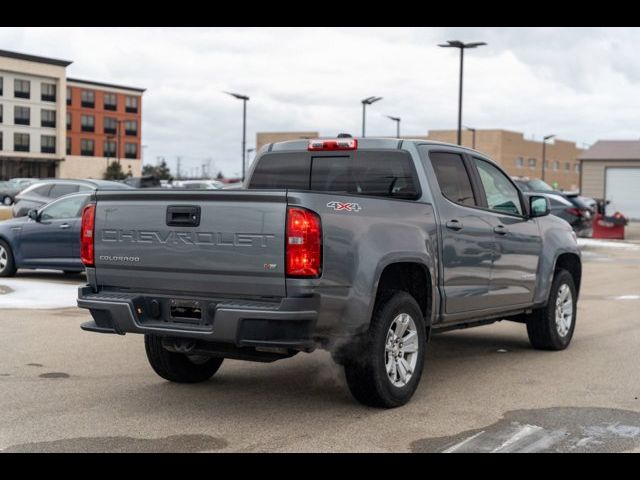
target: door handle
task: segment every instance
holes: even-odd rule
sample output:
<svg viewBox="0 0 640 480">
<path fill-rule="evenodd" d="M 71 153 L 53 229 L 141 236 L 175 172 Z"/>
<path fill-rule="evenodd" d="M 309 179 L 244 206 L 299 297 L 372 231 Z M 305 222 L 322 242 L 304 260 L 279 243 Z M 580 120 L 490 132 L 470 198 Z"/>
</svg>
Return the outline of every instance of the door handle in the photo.
<svg viewBox="0 0 640 480">
<path fill-rule="evenodd" d="M 449 221 L 445 224 L 447 228 L 451 230 L 458 231 L 462 229 L 464 225 L 458 220 L 454 219 Z"/>
<path fill-rule="evenodd" d="M 493 229 L 494 233 L 498 234 L 499 235 L 504 235 L 508 233 L 508 230 L 502 225 L 498 225 Z"/>
<path fill-rule="evenodd" d="M 60 225 L 60 229 L 69 229 L 70 227 L 70 225 L 66 223 Z"/>
</svg>

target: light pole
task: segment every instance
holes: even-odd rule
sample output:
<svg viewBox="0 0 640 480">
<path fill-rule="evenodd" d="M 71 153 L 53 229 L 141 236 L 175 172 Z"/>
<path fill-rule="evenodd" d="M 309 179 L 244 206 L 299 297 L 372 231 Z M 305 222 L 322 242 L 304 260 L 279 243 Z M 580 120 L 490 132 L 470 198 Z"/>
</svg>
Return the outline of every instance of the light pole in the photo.
<svg viewBox="0 0 640 480">
<path fill-rule="evenodd" d="M 474 149 L 475 151 L 476 139 L 476 129 L 474 128 L 464 126 L 466 127 L 463 127 L 467 130 L 472 132 L 472 149 Z"/>
<path fill-rule="evenodd" d="M 367 98 L 366 98 L 361 101 L 363 107 L 362 116 L 362 138 L 365 138 L 366 108 L 367 105 L 370 105 L 382 99 L 384 97 L 378 97 L 372 96 Z"/>
<path fill-rule="evenodd" d="M 246 102 L 250 99 L 248 96 L 230 92 L 223 92 L 227 94 L 243 101 L 243 123 L 242 146 L 242 181 L 244 181 L 245 173 L 246 137 Z"/>
<path fill-rule="evenodd" d="M 462 112 L 462 103 L 463 81 L 463 71 L 464 49 L 475 48 L 479 46 L 488 45 L 484 42 L 475 42 L 466 44 L 457 40 L 452 41 L 447 41 L 447 44 L 439 44 L 438 46 L 445 48 L 458 48 L 460 51 L 460 60 L 459 83 L 459 93 L 458 116 L 458 120 L 457 141 L 458 145 L 461 145 L 461 134 Z"/>
<path fill-rule="evenodd" d="M 541 178 L 544 182 L 545 178 L 545 173 L 546 153 L 546 141 L 556 136 L 552 134 L 543 137 L 543 141 L 542 160 L 542 176 Z"/>
<path fill-rule="evenodd" d="M 397 131 L 396 138 L 400 138 L 400 126 L 401 118 L 388 115 L 385 116 L 396 123 L 396 129 Z"/>
</svg>

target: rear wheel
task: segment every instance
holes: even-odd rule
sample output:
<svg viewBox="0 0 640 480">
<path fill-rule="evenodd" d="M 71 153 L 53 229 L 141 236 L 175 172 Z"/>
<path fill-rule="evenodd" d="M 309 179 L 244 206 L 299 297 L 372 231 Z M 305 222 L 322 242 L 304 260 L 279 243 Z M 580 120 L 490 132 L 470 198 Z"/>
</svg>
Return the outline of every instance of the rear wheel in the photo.
<svg viewBox="0 0 640 480">
<path fill-rule="evenodd" d="M 223 362 L 223 358 L 193 355 L 171 352 L 165 349 L 162 344 L 162 337 L 153 335 L 145 335 L 145 349 L 150 364 L 154 371 L 161 377 L 172 382 L 183 383 L 194 383 L 206 381 L 212 377 L 217 371 Z"/>
<path fill-rule="evenodd" d="M 577 295 L 573 277 L 568 271 L 561 269 L 556 272 L 551 288 L 547 306 L 532 313 L 527 320 L 527 331 L 532 346 L 537 349 L 550 350 L 564 350 L 571 341 L 575 327 L 577 308 Z"/>
<path fill-rule="evenodd" d="M 359 402 L 370 406 L 388 408 L 400 406 L 408 402 L 417 388 L 423 369 L 426 344 L 426 331 L 422 313 L 415 299 L 405 292 L 394 291 L 388 293 L 377 303 L 369 330 L 352 352 L 344 361 L 345 374 L 350 391 Z"/>
<path fill-rule="evenodd" d="M 15 275 L 17 269 L 16 268 L 14 258 L 10 246 L 4 241 L 0 239 L 0 277 L 10 277 Z"/>
<path fill-rule="evenodd" d="M 3 205 L 8 206 L 12 205 L 13 203 L 13 201 L 11 197 L 7 196 L 5 196 L 2 200 Z"/>
</svg>

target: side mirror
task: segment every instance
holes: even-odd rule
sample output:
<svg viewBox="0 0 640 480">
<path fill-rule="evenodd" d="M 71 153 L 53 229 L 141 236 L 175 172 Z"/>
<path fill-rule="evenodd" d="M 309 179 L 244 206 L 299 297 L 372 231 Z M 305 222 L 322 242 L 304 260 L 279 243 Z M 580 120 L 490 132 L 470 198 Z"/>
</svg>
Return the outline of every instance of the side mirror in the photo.
<svg viewBox="0 0 640 480">
<path fill-rule="evenodd" d="M 529 198 L 529 209 L 531 218 L 538 217 L 542 217 L 550 214 L 550 205 L 549 200 L 546 196 L 532 195 Z"/>
<path fill-rule="evenodd" d="M 38 210 L 36 209 L 30 209 L 27 214 L 29 218 L 37 222 L 38 220 L 39 222 L 39 217 Z"/>
</svg>

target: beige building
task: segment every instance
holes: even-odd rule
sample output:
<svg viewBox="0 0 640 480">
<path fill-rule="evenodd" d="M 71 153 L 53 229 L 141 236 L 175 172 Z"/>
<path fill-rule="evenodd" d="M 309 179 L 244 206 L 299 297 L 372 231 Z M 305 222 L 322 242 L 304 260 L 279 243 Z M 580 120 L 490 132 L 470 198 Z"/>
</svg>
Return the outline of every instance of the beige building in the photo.
<svg viewBox="0 0 640 480">
<path fill-rule="evenodd" d="M 301 131 L 297 132 L 258 132 L 256 135 L 256 152 L 265 145 L 276 142 L 291 140 L 312 138 L 316 138 L 319 136 L 319 132 L 310 131 Z"/>
<path fill-rule="evenodd" d="M 522 133 L 500 129 L 478 129 L 475 133 L 475 149 L 487 155 L 502 166 L 512 176 L 526 176 L 532 178 L 542 178 L 542 141 L 526 139 Z M 544 180 L 551 185 L 557 184 L 558 188 L 565 190 L 578 190 L 580 183 L 580 164 L 577 157 L 584 151 L 573 142 L 556 139 L 547 142 L 546 149 L 546 162 Z M 456 144 L 457 140 L 457 130 L 430 130 L 427 139 Z M 473 131 L 464 130 L 462 134 L 462 145 L 473 149 Z"/>
<path fill-rule="evenodd" d="M 640 140 L 602 140 L 597 142 L 579 156 L 581 164 L 581 194 L 598 199 L 607 199 L 610 203 L 606 209 L 606 214 L 612 214 L 618 211 L 631 219 L 640 220 Z"/>
</svg>

